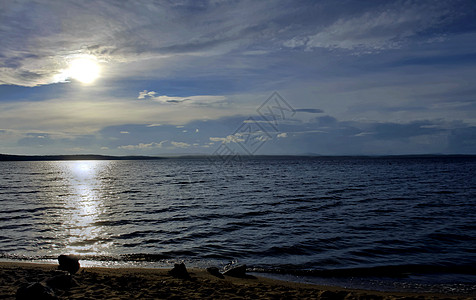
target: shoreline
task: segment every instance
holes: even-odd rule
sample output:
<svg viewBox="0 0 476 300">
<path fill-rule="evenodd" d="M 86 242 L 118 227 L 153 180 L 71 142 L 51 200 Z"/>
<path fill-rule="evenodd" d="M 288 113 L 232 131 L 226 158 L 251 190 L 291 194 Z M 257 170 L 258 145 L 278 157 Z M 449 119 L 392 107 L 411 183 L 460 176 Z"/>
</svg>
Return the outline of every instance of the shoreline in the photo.
<svg viewBox="0 0 476 300">
<path fill-rule="evenodd" d="M 208 159 L 212 158 L 219 159 L 223 155 L 197 154 L 183 154 L 174 155 L 168 154 L 157 156 L 137 156 L 133 155 L 117 156 L 97 154 L 58 154 L 36 155 L 10 154 L 4 154 L 0 153 L 0 161 L 90 161 L 88 160 L 96 161 L 113 160 L 111 161 L 146 160 L 179 159 Z M 278 159 L 293 159 L 297 158 L 312 159 L 436 159 L 440 158 L 449 159 L 476 159 L 476 154 L 408 154 L 386 155 L 323 155 L 317 154 L 277 155 L 249 155 L 245 154 L 239 155 L 243 158 Z"/>
<path fill-rule="evenodd" d="M 390 292 L 367 290 L 351 289 L 335 286 L 327 286 L 278 280 L 262 276 L 249 276 L 249 278 L 239 278 L 226 276 L 223 280 L 210 274 L 204 269 L 194 268 L 187 269 L 191 276 L 190 280 L 175 278 L 168 274 L 169 269 L 135 268 L 83 267 L 77 274 L 73 275 L 75 286 L 65 289 L 53 289 L 59 299 L 168 299 L 345 299 L 403 299 L 407 298 L 432 299 L 474 299 L 474 294 L 465 295 L 411 292 Z M 19 287 L 27 283 L 44 281 L 57 273 L 57 264 L 43 264 L 28 262 L 0 262 L 0 299 L 15 299 L 15 294 Z"/>
</svg>

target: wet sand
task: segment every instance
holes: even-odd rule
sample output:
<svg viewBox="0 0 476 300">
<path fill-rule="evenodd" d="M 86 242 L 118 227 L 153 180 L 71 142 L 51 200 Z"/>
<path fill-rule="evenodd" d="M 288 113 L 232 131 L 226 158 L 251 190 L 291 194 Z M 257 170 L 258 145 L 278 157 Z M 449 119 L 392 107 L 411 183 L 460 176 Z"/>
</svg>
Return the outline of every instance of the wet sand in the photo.
<svg viewBox="0 0 476 300">
<path fill-rule="evenodd" d="M 223 279 L 218 278 L 201 269 L 189 269 L 191 280 L 178 279 L 169 275 L 167 269 L 123 268 L 103 268 L 90 267 L 81 269 L 78 273 L 74 275 L 74 286 L 67 288 L 54 288 L 53 290 L 58 299 L 201 299 L 417 299 L 474 299 L 473 297 L 452 295 L 385 292 L 343 289 L 338 287 L 320 286 L 275 280 L 261 277 L 248 278 L 244 279 L 227 276 Z M 19 287 L 28 283 L 45 281 L 57 274 L 57 265 L 25 263 L 0 262 L 0 299 L 15 299 L 15 295 Z"/>
</svg>

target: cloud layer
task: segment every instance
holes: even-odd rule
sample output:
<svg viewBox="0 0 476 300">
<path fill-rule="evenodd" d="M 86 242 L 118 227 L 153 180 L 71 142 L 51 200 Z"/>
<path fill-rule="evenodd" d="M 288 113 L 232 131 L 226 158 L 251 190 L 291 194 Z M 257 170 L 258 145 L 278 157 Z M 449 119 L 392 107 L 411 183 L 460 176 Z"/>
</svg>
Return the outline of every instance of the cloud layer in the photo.
<svg viewBox="0 0 476 300">
<path fill-rule="evenodd" d="M 246 153 L 295 154 L 475 153 L 474 130 L 476 123 L 476 9 L 472 1 L 313 1 L 278 0 L 274 1 L 145 1 L 141 2 L 101 1 L 88 2 L 35 0 L 1 3 L 0 17 L 0 153 L 92 153 L 115 154 L 212 153 L 222 144 Z M 85 56 L 93 57 L 101 65 L 101 76 L 92 84 L 84 85 L 64 74 L 74 59 Z M 280 107 L 279 102 L 264 103 L 277 90 L 294 115 L 273 119 L 273 127 L 261 108 L 268 112 Z M 249 141 L 254 143 L 252 150 L 242 146 Z"/>
<path fill-rule="evenodd" d="M 0 84 L 31 86 L 54 83 L 56 75 L 66 68 L 71 59 L 78 55 L 93 55 L 106 66 L 124 63 L 166 59 L 177 56 L 216 56 L 240 50 L 245 54 L 262 55 L 283 46 L 310 50 L 318 48 L 347 50 L 361 53 L 404 47 L 410 43 L 440 41 L 447 38 L 448 33 L 439 29 L 448 28 L 471 13 L 469 1 L 418 1 L 380 2 L 376 5 L 363 4 L 358 1 L 350 1 L 343 5 L 331 1 L 313 2 L 302 1 L 300 6 L 291 1 L 275 1 L 271 3 L 251 1 L 214 1 L 186 2 L 147 2 L 141 5 L 131 2 L 98 1 L 93 3 L 78 3 L 74 1 L 41 1 L 32 2 L 8 2 L 4 4 L 0 13 L 0 35 L 2 39 L 2 48 L 0 52 L 1 69 Z M 155 62 L 148 66 L 155 70 Z"/>
</svg>

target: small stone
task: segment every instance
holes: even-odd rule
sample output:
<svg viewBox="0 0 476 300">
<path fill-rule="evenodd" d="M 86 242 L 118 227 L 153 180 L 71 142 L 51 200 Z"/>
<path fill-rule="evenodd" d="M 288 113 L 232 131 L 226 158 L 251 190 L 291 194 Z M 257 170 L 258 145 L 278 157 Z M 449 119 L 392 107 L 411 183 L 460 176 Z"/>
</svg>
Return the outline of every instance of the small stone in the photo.
<svg viewBox="0 0 476 300">
<path fill-rule="evenodd" d="M 235 267 L 229 269 L 223 273 L 224 275 L 229 276 L 241 278 L 247 278 L 246 269 L 246 265 L 243 265 Z"/>
<path fill-rule="evenodd" d="M 74 274 L 79 270 L 80 266 L 78 257 L 77 257 L 73 255 L 61 255 L 58 257 L 59 265 L 58 269 L 62 270 L 67 271 L 72 274 Z"/>
<path fill-rule="evenodd" d="M 206 269 L 210 274 L 219 278 L 224 279 L 223 273 L 222 275 L 217 267 L 210 267 Z"/>
<path fill-rule="evenodd" d="M 170 275 L 176 278 L 183 279 L 189 279 L 191 278 L 186 268 L 184 263 L 183 262 L 179 264 L 174 264 L 174 268 L 168 272 L 169 274 Z"/>
<path fill-rule="evenodd" d="M 39 282 L 35 282 L 21 286 L 17 291 L 16 296 L 16 300 L 29 300 L 33 299 L 42 300 L 56 300 L 57 298 L 52 289 Z"/>
</svg>

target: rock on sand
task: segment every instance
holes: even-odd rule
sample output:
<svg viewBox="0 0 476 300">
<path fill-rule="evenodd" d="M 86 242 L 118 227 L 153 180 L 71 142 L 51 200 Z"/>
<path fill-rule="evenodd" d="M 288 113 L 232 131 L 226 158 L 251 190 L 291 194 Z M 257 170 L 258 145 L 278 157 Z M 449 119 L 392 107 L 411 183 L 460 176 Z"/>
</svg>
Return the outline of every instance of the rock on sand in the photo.
<svg viewBox="0 0 476 300">
<path fill-rule="evenodd" d="M 74 274 L 79 270 L 80 266 L 78 257 L 77 257 L 73 255 L 61 255 L 58 257 L 59 265 L 58 269 L 61 270 L 67 271 L 72 274 Z"/>
</svg>

